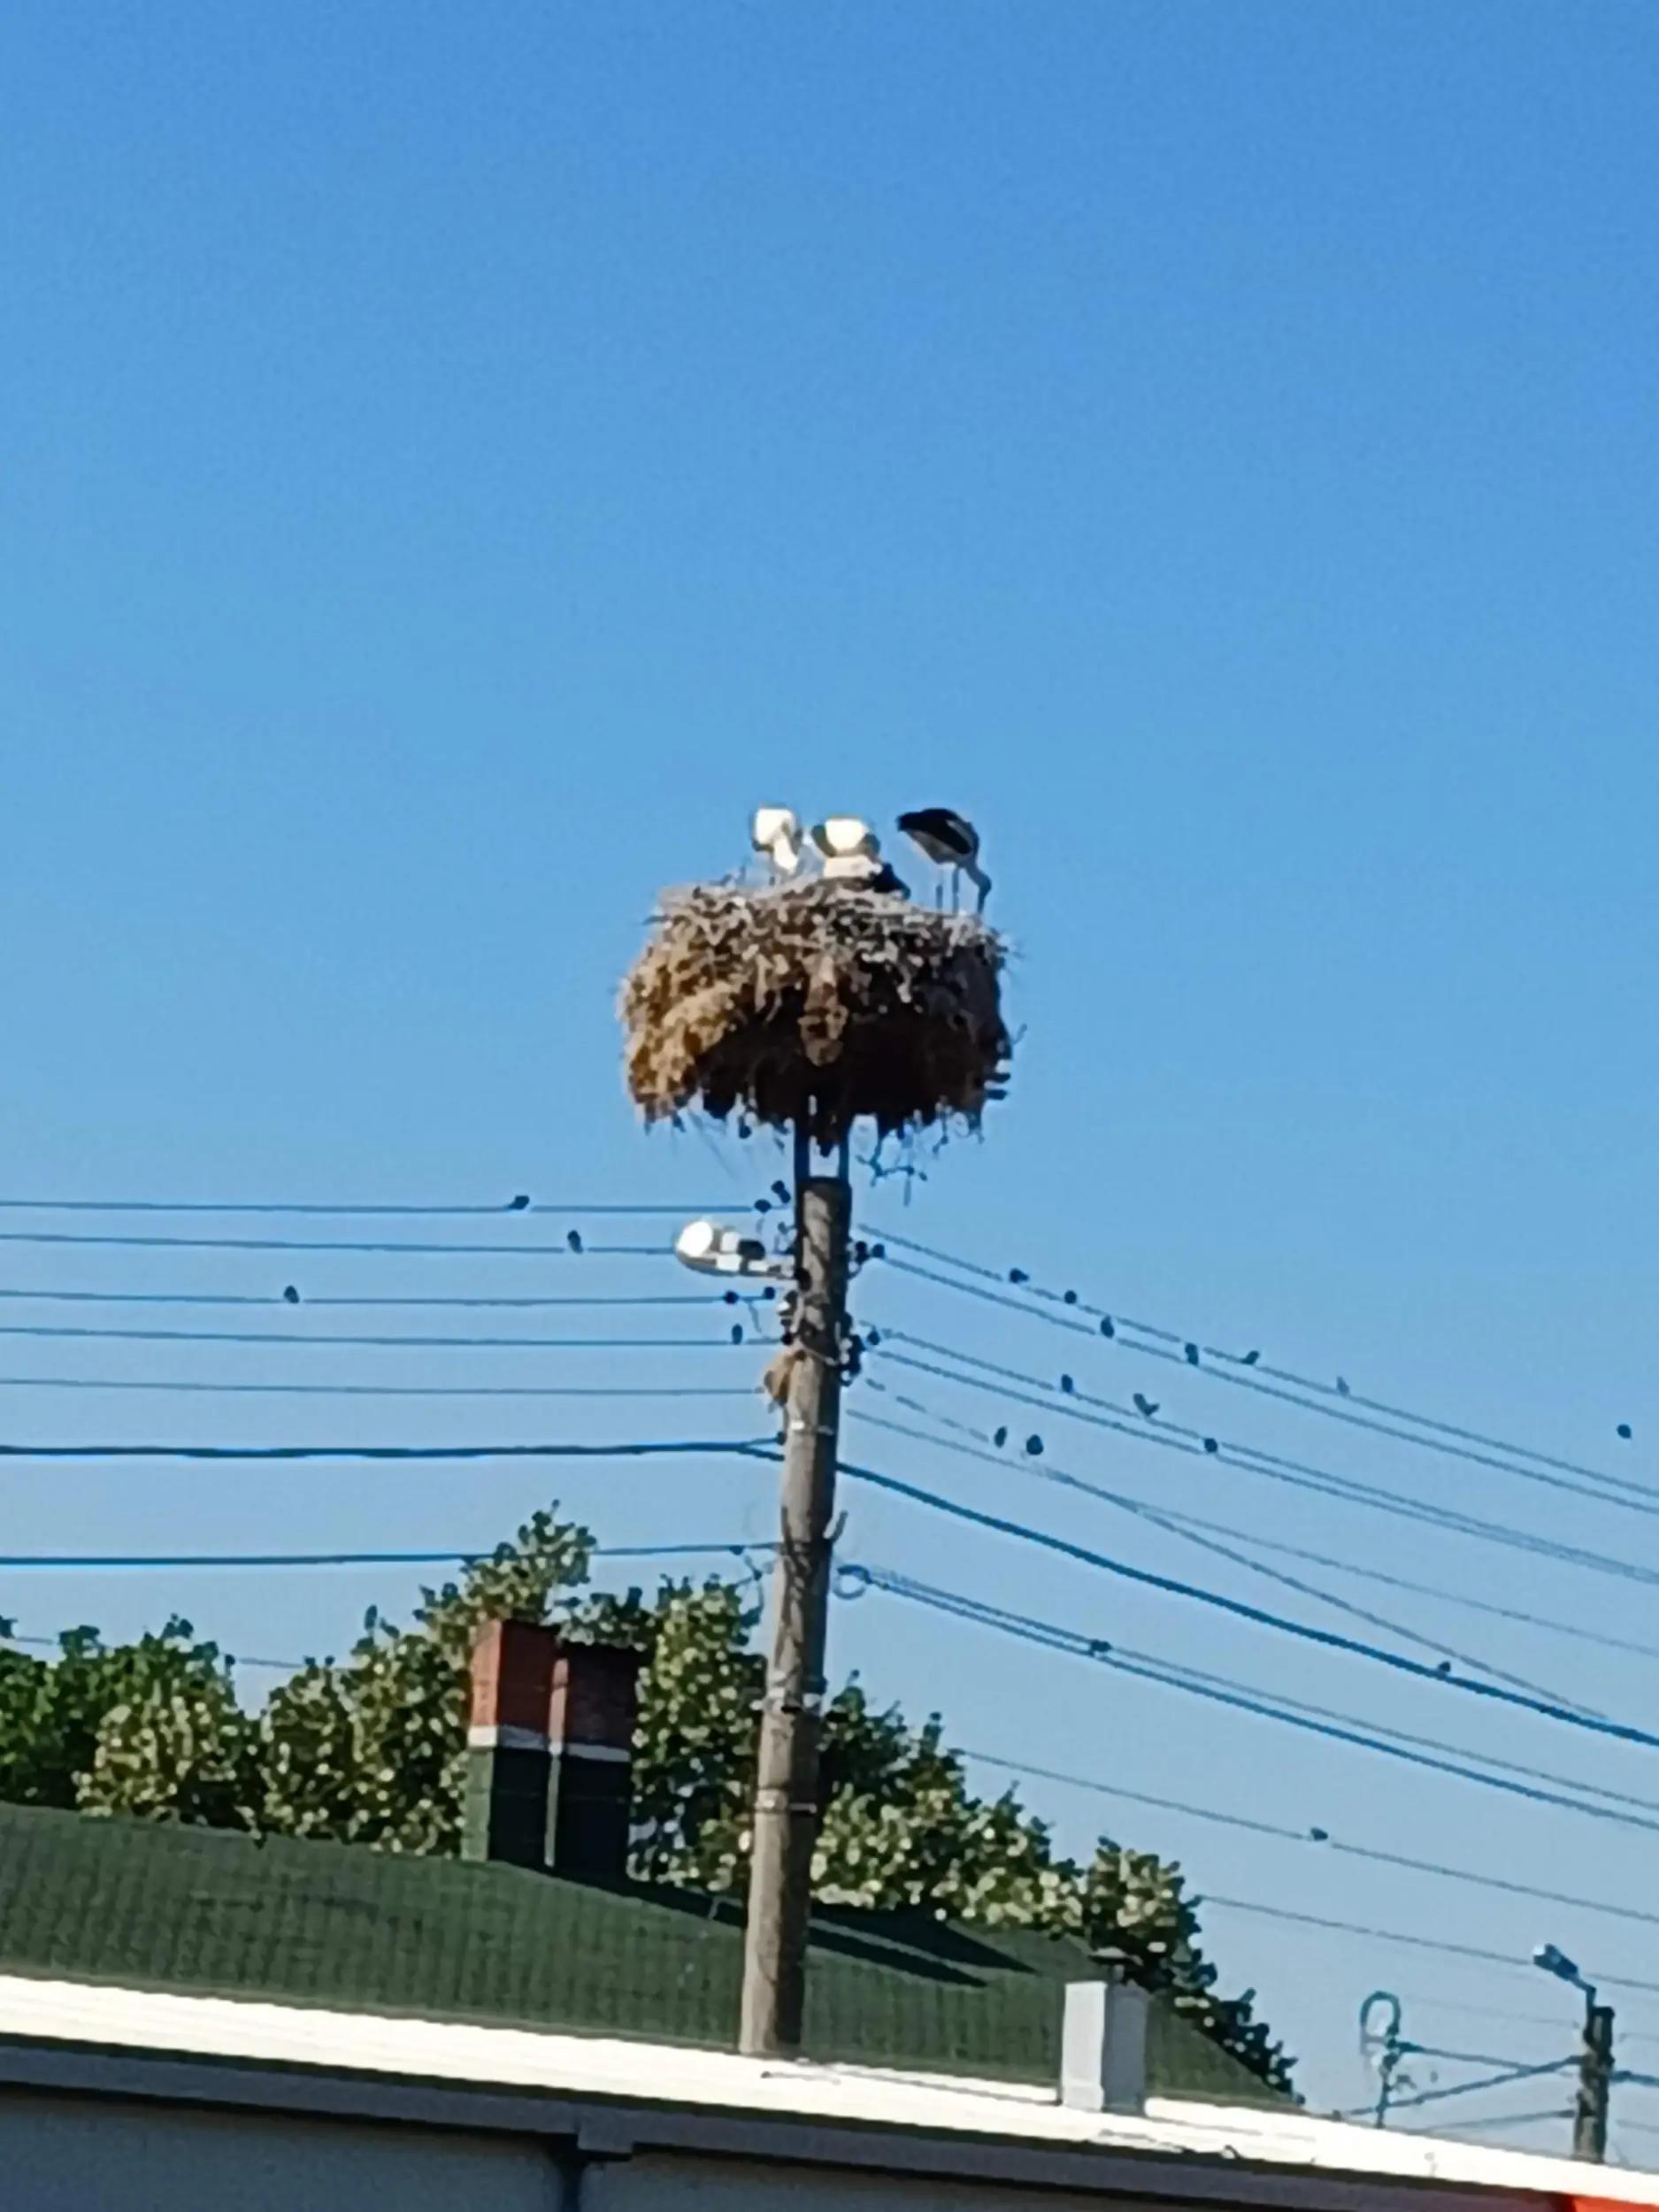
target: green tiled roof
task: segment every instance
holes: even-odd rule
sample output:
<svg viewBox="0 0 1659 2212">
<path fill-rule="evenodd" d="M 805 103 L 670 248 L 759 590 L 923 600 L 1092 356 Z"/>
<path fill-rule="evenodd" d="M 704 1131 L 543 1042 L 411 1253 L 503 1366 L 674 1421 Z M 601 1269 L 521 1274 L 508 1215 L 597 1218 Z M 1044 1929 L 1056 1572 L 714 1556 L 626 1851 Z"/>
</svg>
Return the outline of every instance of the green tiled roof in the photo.
<svg viewBox="0 0 1659 2212">
<path fill-rule="evenodd" d="M 388 1855 L 363 1847 L 274 1839 L 0 1805 L 0 1971 L 490 2024 L 729 2047 L 738 2014 L 742 1930 L 735 1905 L 674 1891 L 591 1886 L 501 1866 Z M 1056 2080 L 1063 1983 L 1092 1970 L 1081 1947 L 1059 1939 L 974 1930 L 927 1919 L 823 1910 L 814 1921 L 806 2043 L 818 2057 L 1045 2081 Z M 1172 2015 L 1155 2009 L 1149 2070 L 1160 2093 L 1261 2099 L 1262 2085 L 1218 2047 Z"/>
</svg>

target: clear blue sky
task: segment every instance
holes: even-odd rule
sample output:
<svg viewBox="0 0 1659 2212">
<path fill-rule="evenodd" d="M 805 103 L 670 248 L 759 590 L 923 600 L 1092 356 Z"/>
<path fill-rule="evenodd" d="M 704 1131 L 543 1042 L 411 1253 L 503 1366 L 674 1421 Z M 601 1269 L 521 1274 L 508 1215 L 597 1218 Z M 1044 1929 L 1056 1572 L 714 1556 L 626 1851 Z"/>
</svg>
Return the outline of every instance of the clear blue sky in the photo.
<svg viewBox="0 0 1659 2212">
<path fill-rule="evenodd" d="M 949 802 L 982 823 L 1025 1033 L 1013 1101 L 915 1194 L 914 1233 L 1634 1477 L 1654 1468 L 1654 892 L 1659 573 L 1659 22 L 1647 4 L 910 6 L 180 4 L 14 7 L 0 32 L 2 629 L 0 633 L 0 1182 L 10 1195 L 741 1200 L 772 1171 L 731 1144 L 641 1137 L 621 1095 L 611 1000 L 658 885 L 733 864 L 755 801 L 869 811 Z M 837 1620 L 835 1655 L 979 1746 L 1526 1879 L 1647 1897 L 1647 1841 L 1291 1737 L 872 1598 Z M 481 1541 L 546 1494 L 534 1474 L 242 1474 L 18 1467 L 5 1479 L 17 1548 Z M 1475 1711 L 855 1496 L 849 1548 L 1151 1648 L 1640 1793 L 1659 1791 L 1655 1756 Z M 1216 1908 L 1208 1926 L 1227 1985 L 1255 1981 L 1319 2097 L 1355 2096 L 1352 2014 L 1377 1982 L 1402 1988 L 1422 2039 L 1547 2057 L 1571 2001 L 1540 1979 L 1274 1926 Z M 1659 1978 L 1654 1933 L 1033 1786 L 1070 1842 L 1101 1824 L 1183 1857 L 1199 1886 L 1520 1952 L 1548 1932 L 1604 1969 Z M 738 1432 L 749 1408 L 182 1397 L 14 1389 L 0 1416 L 13 1440 Z M 1641 1591 L 1187 1468 L 1079 1429 L 1065 1463 L 1142 1494 L 1640 1636 Z M 1085 1345 L 1079 1379 L 1375 1480 L 1655 1561 L 1652 1524 L 1356 1435 Z M 245 1650 L 338 1647 L 364 1602 L 407 1603 L 401 1577 L 8 1580 L 4 1604 L 32 1632 L 88 1616 L 127 1630 L 177 1602 Z M 566 1286 L 564 1264 L 0 1247 L 0 1286 L 352 1291 Z M 612 1540 L 767 1532 L 766 1479 L 716 1464 L 572 1475 L 562 1494 Z M 864 1455 L 1150 1563 L 1271 1598 L 1250 1577 L 1053 1492 L 866 1433 Z M 1399 1599 L 1397 1616 L 1614 1712 L 1651 1717 L 1655 1667 Z M 11 1375 L 294 1378 L 300 1353 L 12 1340 Z M 871 1310 L 1048 1374 L 1064 1342 L 936 1294 L 868 1279 Z M 310 1354 L 313 1376 L 569 1379 L 570 1356 L 374 1354 Z M 589 1375 L 746 1381 L 746 1353 L 576 1363 Z M 591 1263 L 582 1285 L 678 1286 L 652 1263 Z"/>
</svg>

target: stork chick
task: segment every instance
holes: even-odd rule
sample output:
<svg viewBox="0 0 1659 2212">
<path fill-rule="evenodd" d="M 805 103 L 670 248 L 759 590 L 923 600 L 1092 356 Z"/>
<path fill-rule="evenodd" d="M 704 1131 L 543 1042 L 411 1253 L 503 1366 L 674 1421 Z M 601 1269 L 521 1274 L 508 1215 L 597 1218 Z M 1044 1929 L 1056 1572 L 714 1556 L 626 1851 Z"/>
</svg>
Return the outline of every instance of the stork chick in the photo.
<svg viewBox="0 0 1659 2212">
<path fill-rule="evenodd" d="M 909 889 L 898 878 L 889 864 L 881 859 L 879 841 L 867 824 L 855 817 L 830 817 L 810 831 L 811 841 L 823 856 L 823 873 L 826 879 L 842 881 L 864 888 L 906 896 Z"/>
<path fill-rule="evenodd" d="M 766 856 L 775 878 L 790 877 L 799 872 L 803 856 L 800 823 L 795 812 L 787 807 L 764 806 L 756 810 L 751 825 L 751 845 L 756 851 Z"/>
</svg>

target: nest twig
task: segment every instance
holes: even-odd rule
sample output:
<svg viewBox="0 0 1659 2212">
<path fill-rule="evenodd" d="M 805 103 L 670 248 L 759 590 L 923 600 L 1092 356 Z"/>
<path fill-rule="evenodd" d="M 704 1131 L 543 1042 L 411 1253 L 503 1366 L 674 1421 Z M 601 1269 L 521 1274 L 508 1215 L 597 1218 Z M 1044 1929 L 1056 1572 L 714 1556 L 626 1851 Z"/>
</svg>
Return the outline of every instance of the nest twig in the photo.
<svg viewBox="0 0 1659 2212">
<path fill-rule="evenodd" d="M 820 880 L 760 890 L 704 885 L 665 895 L 656 931 L 622 991 L 628 1088 L 648 1119 L 668 1118 L 695 1107 L 719 1118 L 737 1110 L 773 1128 L 808 1127 L 819 1144 L 837 1143 L 860 1118 L 872 1118 L 880 1133 L 911 1132 L 942 1119 L 975 1124 L 1006 1079 L 1010 1045 L 999 1005 L 1003 941 L 978 917 L 934 912 L 889 894 Z"/>
</svg>

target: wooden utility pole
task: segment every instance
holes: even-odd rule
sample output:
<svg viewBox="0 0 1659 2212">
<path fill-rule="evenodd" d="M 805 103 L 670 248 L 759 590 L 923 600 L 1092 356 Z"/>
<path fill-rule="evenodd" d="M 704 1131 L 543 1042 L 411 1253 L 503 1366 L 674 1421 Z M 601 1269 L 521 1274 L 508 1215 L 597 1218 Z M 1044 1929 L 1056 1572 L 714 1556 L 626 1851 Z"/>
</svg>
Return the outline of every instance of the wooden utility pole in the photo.
<svg viewBox="0 0 1659 2212">
<path fill-rule="evenodd" d="M 818 1825 L 818 1782 L 848 1267 L 851 1190 L 845 1176 L 811 1177 L 808 1147 L 797 1143 L 796 1213 L 796 1302 L 786 1416 L 780 1545 L 774 1573 L 774 1637 L 761 1717 L 739 2047 L 747 2055 L 786 2057 L 799 2052 L 803 2034 L 812 1860 Z"/>
<path fill-rule="evenodd" d="M 1598 2002 L 1594 1989 L 1586 1991 L 1586 2005 L 1573 2126 L 1573 2155 L 1591 2162 L 1604 2162 L 1608 2139 L 1609 2093 L 1613 2074 L 1614 2010 Z"/>
</svg>

